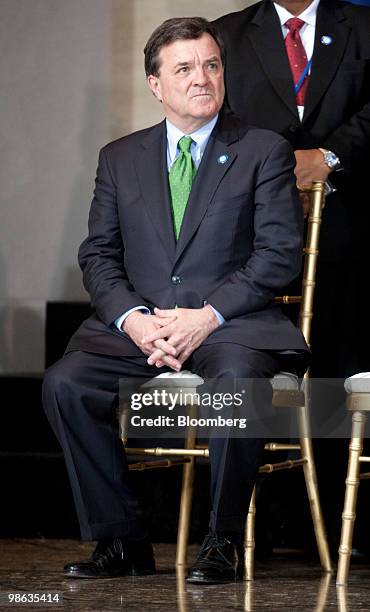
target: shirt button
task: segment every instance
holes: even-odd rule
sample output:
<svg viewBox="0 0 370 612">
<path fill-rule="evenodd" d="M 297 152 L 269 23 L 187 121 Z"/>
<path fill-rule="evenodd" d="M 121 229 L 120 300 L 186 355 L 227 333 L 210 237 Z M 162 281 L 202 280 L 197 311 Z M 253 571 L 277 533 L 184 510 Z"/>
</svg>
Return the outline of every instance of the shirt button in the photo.
<svg viewBox="0 0 370 612">
<path fill-rule="evenodd" d="M 178 276 L 172 276 L 171 280 L 172 284 L 180 284 L 181 282 L 181 278 Z"/>
</svg>

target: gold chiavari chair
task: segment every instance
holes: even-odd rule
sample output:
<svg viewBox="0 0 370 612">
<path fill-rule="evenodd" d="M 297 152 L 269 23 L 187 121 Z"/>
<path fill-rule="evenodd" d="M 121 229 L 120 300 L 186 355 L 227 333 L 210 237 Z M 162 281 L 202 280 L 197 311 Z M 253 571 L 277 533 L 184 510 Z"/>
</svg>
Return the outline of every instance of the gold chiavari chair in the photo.
<svg viewBox="0 0 370 612">
<path fill-rule="evenodd" d="M 297 452 L 297 458 L 264 465 L 260 467 L 260 473 L 267 473 L 299 467 L 303 469 L 321 565 L 326 572 L 333 572 L 320 503 L 310 434 L 309 415 L 309 380 L 307 372 L 302 382 L 295 375 L 283 372 L 277 375 L 271 380 L 274 406 L 296 409 L 300 436 L 297 443 L 268 442 L 264 450 Z M 183 465 L 183 474 L 177 542 L 176 565 L 185 565 L 188 539 L 189 534 L 195 463 L 197 457 L 209 457 L 208 448 L 197 444 L 195 428 L 190 428 L 187 434 L 185 448 L 131 448 L 126 446 L 127 423 L 130 416 L 130 408 L 124 404 L 121 408 L 120 418 L 122 438 L 128 455 L 156 456 L 157 460 L 136 462 L 129 465 L 130 470 L 140 470 Z M 298 324 L 309 346 L 312 316 L 322 208 L 325 202 L 325 187 L 323 182 L 315 180 L 309 190 L 305 190 L 310 200 L 303 272 L 302 292 L 300 296 L 283 296 L 275 299 L 280 304 L 300 304 Z M 161 374 L 145 384 L 146 388 L 165 390 L 175 387 L 185 389 L 187 398 L 196 397 L 197 387 L 204 382 L 200 377 L 188 371 L 178 373 Z M 254 573 L 254 532 L 256 507 L 254 490 L 252 497 L 246 524 L 244 545 L 245 549 L 245 580 L 252 580 Z M 188 406 L 190 416 L 196 413 L 196 401 L 189 401 Z"/>
<path fill-rule="evenodd" d="M 361 463 L 370 463 L 370 456 L 362 456 L 366 421 L 367 415 L 370 411 L 370 372 L 355 375 L 345 380 L 345 389 L 347 393 L 347 408 L 352 414 L 352 429 L 349 447 L 349 454 L 344 505 L 342 516 L 342 524 L 337 576 L 337 586 L 346 585 L 348 580 L 354 526 L 355 522 L 358 489 L 361 479 L 370 479 L 370 472 L 361 472 Z"/>
</svg>

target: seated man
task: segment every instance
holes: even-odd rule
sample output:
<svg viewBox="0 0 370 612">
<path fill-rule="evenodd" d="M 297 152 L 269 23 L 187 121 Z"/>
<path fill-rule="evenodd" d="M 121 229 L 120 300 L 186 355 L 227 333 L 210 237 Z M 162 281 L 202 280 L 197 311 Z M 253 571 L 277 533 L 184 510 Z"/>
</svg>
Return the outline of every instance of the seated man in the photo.
<svg viewBox="0 0 370 612">
<path fill-rule="evenodd" d="M 302 209 L 297 196 L 293 171 L 295 158 L 288 143 L 272 132 L 247 127 L 222 110 L 224 95 L 224 50 L 222 41 L 209 22 L 200 18 L 168 19 L 153 32 L 145 48 L 145 67 L 149 88 L 162 105 L 165 121 L 110 143 L 100 153 L 94 198 L 91 206 L 88 235 L 79 250 L 79 261 L 95 313 L 83 323 L 70 342 L 64 357 L 46 372 L 43 394 L 45 410 L 64 451 L 83 539 L 99 541 L 90 559 L 65 566 L 65 575 L 79 578 L 148 574 L 155 571 L 153 555 L 139 505 L 129 481 L 127 465 L 115 418 L 120 378 L 148 378 L 167 371 L 185 368 L 210 379 L 269 378 L 288 364 L 298 371 L 303 371 L 308 352 L 302 335 L 272 302 L 275 292 L 288 284 L 300 271 L 302 247 Z M 190 569 L 188 580 L 204 584 L 236 580 L 244 524 L 265 441 L 228 435 L 210 441 L 211 485 L 212 509 L 209 530 L 195 565 Z"/>
</svg>

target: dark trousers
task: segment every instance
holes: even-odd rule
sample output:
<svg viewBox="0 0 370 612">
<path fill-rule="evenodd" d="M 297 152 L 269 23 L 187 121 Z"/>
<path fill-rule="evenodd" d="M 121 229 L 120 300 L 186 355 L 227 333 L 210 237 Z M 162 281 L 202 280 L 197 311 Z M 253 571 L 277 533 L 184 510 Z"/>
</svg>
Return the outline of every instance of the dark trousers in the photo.
<svg viewBox="0 0 370 612">
<path fill-rule="evenodd" d="M 77 351 L 68 354 L 46 371 L 43 388 L 43 404 L 50 423 L 63 449 L 83 539 L 94 540 L 123 536 L 137 538 L 146 534 L 142 514 L 136 496 L 131 486 L 125 452 L 119 436 L 116 412 L 118 401 L 120 378 L 147 378 L 168 370 L 147 366 L 146 357 L 116 357 Z M 221 438 L 210 438 L 211 488 L 212 511 L 210 521 L 211 529 L 225 532 L 242 533 L 256 476 L 262 457 L 264 440 L 245 437 L 234 438 L 226 434 Z M 282 366 L 279 355 L 227 343 L 210 346 L 201 346 L 193 354 L 186 366 L 203 377 L 215 379 L 242 379 L 255 378 L 266 379 L 267 394 L 272 392 L 268 381 Z"/>
</svg>

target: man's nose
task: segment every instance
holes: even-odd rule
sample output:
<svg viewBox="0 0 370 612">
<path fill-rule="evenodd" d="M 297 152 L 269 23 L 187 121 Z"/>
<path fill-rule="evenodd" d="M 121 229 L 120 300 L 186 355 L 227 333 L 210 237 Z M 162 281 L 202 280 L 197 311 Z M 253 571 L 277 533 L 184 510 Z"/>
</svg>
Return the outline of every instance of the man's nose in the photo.
<svg viewBox="0 0 370 612">
<path fill-rule="evenodd" d="M 205 68 L 201 66 L 197 66 L 195 70 L 194 77 L 194 82 L 199 86 L 205 85 L 208 81 L 208 76 L 207 72 Z"/>
</svg>

